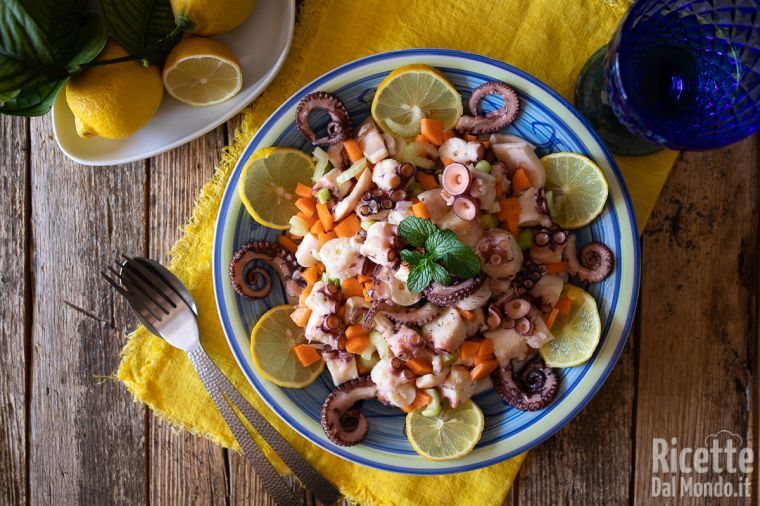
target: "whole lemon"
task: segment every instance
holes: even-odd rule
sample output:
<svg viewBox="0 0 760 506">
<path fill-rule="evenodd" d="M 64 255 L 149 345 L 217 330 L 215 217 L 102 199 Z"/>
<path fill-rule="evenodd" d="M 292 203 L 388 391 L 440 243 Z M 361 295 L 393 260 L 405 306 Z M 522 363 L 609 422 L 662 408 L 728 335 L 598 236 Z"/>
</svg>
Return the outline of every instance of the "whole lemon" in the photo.
<svg viewBox="0 0 760 506">
<path fill-rule="evenodd" d="M 153 66 L 146 68 L 137 60 L 89 67 L 68 81 L 66 88 L 66 100 L 75 118 L 76 132 L 83 138 L 97 136 L 112 139 L 128 137 L 141 128 L 154 116 L 162 100 L 163 88 L 159 67 Z M 119 44 L 111 39 L 95 61 L 114 59 L 129 55 Z"/>
<path fill-rule="evenodd" d="M 255 0 L 171 0 L 173 12 L 179 23 L 182 18 L 190 22 L 189 32 L 204 36 L 213 36 L 228 32 L 240 25 L 251 13 L 255 5 Z"/>
</svg>

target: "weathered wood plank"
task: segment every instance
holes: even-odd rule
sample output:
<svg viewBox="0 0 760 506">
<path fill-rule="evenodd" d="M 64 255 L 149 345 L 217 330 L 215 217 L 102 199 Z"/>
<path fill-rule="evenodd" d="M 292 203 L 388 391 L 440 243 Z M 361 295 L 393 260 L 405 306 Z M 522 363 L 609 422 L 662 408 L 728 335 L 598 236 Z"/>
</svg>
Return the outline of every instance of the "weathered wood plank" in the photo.
<svg viewBox="0 0 760 506">
<path fill-rule="evenodd" d="M 29 190 L 27 176 L 29 148 L 27 131 L 28 119 L 0 116 L 0 159 L 3 167 L 0 173 L 0 291 L 3 295 L 0 299 L 0 365 L 0 424 L 0 504 L 27 504 L 26 488 L 27 476 L 26 469 L 27 445 L 25 396 L 26 392 L 26 333 L 25 318 L 31 314 L 25 302 L 27 259 L 26 245 L 28 218 L 25 207 L 26 195 Z"/>
<path fill-rule="evenodd" d="M 643 238 L 642 296 L 640 303 L 641 331 L 636 413 L 635 504 L 653 503 L 653 476 L 664 479 L 685 477 L 712 483 L 720 477 L 736 486 L 741 474 L 709 472 L 705 474 L 653 473 L 653 438 L 677 439 L 677 448 L 705 446 L 706 437 L 722 430 L 729 431 L 746 442 L 749 435 L 750 343 L 758 338 L 752 317 L 756 314 L 758 228 L 757 199 L 758 177 L 758 141 L 757 137 L 720 150 L 703 153 L 686 153 L 672 173 Z M 678 497 L 678 504 L 704 504 L 705 498 Z M 745 497 L 720 498 L 721 504 L 745 504 Z M 724 433 L 721 440 L 731 436 Z"/>
<path fill-rule="evenodd" d="M 517 487 L 511 504 L 531 505 L 536 504 L 549 504 L 618 505 L 627 503 L 630 492 L 632 441 L 632 432 L 634 384 L 634 338 L 632 333 L 618 362 L 605 383 L 597 394 L 577 417 L 550 439 L 531 451 L 518 476 Z"/>
<path fill-rule="evenodd" d="M 164 264 L 168 263 L 168 252 L 180 235 L 180 228 L 188 221 L 201 188 L 211 176 L 226 140 L 224 127 L 220 127 L 208 134 L 186 145 L 150 160 L 149 256 Z M 195 504 L 224 504 L 227 494 L 227 476 L 224 450 L 204 439 L 173 429 L 170 425 L 151 414 L 150 431 L 150 502 L 155 505 L 172 504 L 180 505 Z"/>
<path fill-rule="evenodd" d="M 34 312 L 32 321 L 30 471 L 31 502 L 35 504 L 144 504 L 146 488 L 144 473 L 145 446 L 144 433 L 144 407 L 134 403 L 122 385 L 107 379 L 118 365 L 120 350 L 124 343 L 124 329 L 134 321 L 125 303 L 100 280 L 98 272 L 115 259 L 120 251 L 140 251 L 144 248 L 145 168 L 144 163 L 102 168 L 87 168 L 69 161 L 56 146 L 49 117 L 31 119 L 32 264 Z M 64 305 L 65 299 L 113 322 L 113 328 L 108 328 Z"/>
</svg>

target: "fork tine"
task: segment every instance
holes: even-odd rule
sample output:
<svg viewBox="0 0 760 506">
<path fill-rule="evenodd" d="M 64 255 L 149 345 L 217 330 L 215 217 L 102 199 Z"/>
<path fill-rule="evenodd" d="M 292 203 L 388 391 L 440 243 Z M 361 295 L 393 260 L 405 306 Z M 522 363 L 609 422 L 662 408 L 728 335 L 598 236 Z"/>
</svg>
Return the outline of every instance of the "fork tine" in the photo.
<svg viewBox="0 0 760 506">
<path fill-rule="evenodd" d="M 131 258 L 122 253 L 121 256 L 127 261 L 124 267 L 137 273 L 144 281 L 152 286 L 174 309 L 179 303 L 184 301 L 163 278 L 157 273 L 151 272 L 138 262 L 135 258 Z"/>
<path fill-rule="evenodd" d="M 168 315 L 170 311 L 171 307 L 167 307 L 167 303 L 162 301 L 156 290 L 153 286 L 141 279 L 129 269 L 123 268 L 120 273 L 119 278 L 123 283 L 127 283 L 130 290 L 142 294 L 143 298 L 161 312 L 162 315 Z"/>
<path fill-rule="evenodd" d="M 103 271 L 101 272 L 102 277 L 120 294 L 125 298 L 132 309 L 144 318 L 150 321 L 160 321 L 164 313 L 157 314 L 139 299 L 129 291 L 124 289 L 119 283 L 110 277 Z M 109 266 L 109 270 L 113 271 Z"/>
</svg>

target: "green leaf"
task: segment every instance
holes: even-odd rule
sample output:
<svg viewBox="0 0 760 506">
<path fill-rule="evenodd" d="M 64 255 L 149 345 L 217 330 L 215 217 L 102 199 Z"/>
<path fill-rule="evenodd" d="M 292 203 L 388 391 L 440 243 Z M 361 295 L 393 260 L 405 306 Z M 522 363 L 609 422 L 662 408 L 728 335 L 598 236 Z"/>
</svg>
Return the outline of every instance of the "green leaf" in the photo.
<svg viewBox="0 0 760 506">
<path fill-rule="evenodd" d="M 130 54 L 137 54 L 169 35 L 176 26 L 170 0 L 100 0 L 101 7 L 111 30 L 118 41 Z M 181 32 L 151 53 L 148 58 L 152 64 L 162 64 L 169 52 L 179 40 Z"/>
<path fill-rule="evenodd" d="M 0 105 L 0 113 L 22 116 L 38 116 L 46 114 L 53 105 L 60 90 L 68 80 L 66 79 L 56 82 L 42 85 L 36 88 L 29 88 L 22 91 L 12 99 L 4 102 Z"/>
<path fill-rule="evenodd" d="M 460 242 L 458 247 L 450 252 L 442 258 L 442 262 L 449 272 L 463 278 L 470 278 L 475 276 L 480 273 L 481 267 L 479 258 L 470 248 Z"/>
<path fill-rule="evenodd" d="M 441 284 L 445 285 L 449 285 L 451 281 L 450 276 L 446 268 L 439 264 L 432 261 L 431 272 L 433 280 Z"/>
<path fill-rule="evenodd" d="M 405 218 L 399 223 L 398 230 L 399 235 L 410 244 L 416 247 L 422 247 L 425 243 L 427 237 L 436 232 L 437 228 L 429 221 L 414 216 L 410 216 Z"/>
<path fill-rule="evenodd" d="M 89 62 L 93 60 L 98 56 L 105 46 L 108 34 L 105 26 L 100 16 L 93 14 L 86 14 L 82 19 L 81 26 L 77 33 L 77 37 L 73 41 L 71 48 L 66 60 L 68 68 L 73 68 Z"/>
<path fill-rule="evenodd" d="M 411 266 L 413 266 L 417 264 L 424 258 L 422 254 L 418 252 L 404 249 L 405 250 L 401 250 L 401 256 L 402 260 Z"/>
<path fill-rule="evenodd" d="M 458 240 L 453 232 L 449 230 L 440 230 L 429 236 L 425 242 L 425 249 L 427 254 L 437 260 L 442 258 L 459 247 L 462 243 Z"/>
<path fill-rule="evenodd" d="M 432 271 L 429 267 L 425 265 L 425 261 L 413 266 L 409 273 L 407 284 L 408 289 L 414 292 L 421 292 L 432 282 Z"/>
</svg>

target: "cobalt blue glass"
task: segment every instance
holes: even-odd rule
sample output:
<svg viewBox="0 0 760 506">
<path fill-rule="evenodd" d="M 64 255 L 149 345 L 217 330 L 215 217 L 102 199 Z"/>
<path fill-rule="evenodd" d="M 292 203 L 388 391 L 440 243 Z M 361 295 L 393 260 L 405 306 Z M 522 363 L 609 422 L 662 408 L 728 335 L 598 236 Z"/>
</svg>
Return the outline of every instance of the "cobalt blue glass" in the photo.
<svg viewBox="0 0 760 506">
<path fill-rule="evenodd" d="M 576 88 L 576 106 L 587 118 L 612 150 L 619 154 L 636 155 L 648 154 L 664 147 L 681 150 L 700 150 L 725 146 L 748 136 L 760 128 L 760 0 L 638 0 L 631 6 L 608 45 L 595 53 L 581 71 Z"/>
</svg>

